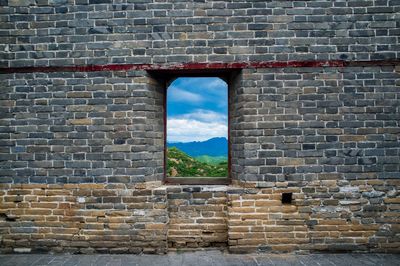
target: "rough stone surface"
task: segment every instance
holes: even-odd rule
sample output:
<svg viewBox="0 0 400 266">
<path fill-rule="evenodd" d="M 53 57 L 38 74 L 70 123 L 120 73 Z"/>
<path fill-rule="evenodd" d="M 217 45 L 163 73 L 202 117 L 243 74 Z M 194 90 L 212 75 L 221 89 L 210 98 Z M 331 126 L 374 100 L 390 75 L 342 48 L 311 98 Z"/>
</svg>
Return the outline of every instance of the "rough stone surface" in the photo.
<svg viewBox="0 0 400 266">
<path fill-rule="evenodd" d="M 8 194 L 1 197 L 2 204 L 0 210 L 1 215 L 0 229 L 2 233 L 1 238 L 1 252 L 8 252 L 51 252 L 89 253 L 165 253 L 167 249 L 167 225 L 168 221 L 167 202 L 165 190 L 156 190 L 147 184 L 126 185 L 122 184 L 96 184 L 47 185 L 26 184 L 16 185 L 2 185 L 2 191 L 6 190 Z"/>
<path fill-rule="evenodd" d="M 228 238 L 227 221 L 227 199 L 225 191 L 211 191 L 204 187 L 184 187 L 181 189 L 175 189 L 167 194 L 168 202 L 169 223 L 168 226 L 168 240 L 169 248 L 180 250 L 189 248 L 218 247 L 226 247 Z M 167 191 L 172 190 L 170 187 Z"/>
<path fill-rule="evenodd" d="M 262 253 L 293 252 L 301 253 L 313 251 L 398 252 L 399 245 L 398 238 L 399 231 L 397 207 L 400 203 L 398 195 L 388 193 L 399 190 L 400 181 L 396 180 L 355 180 L 347 182 L 335 180 L 312 181 L 305 187 L 289 187 L 284 182 L 278 183 L 274 187 L 261 189 L 219 186 L 214 187 L 170 186 L 162 186 L 158 183 L 112 184 L 1 184 L 0 208 L 1 252 L 6 253 L 36 252 L 105 253 L 164 253 L 168 250 L 183 250 L 210 247 L 228 247 L 229 251 L 236 253 L 258 252 Z M 289 204 L 281 204 L 282 193 L 292 193 L 293 202 Z M 369 193 L 380 190 L 379 197 L 370 198 Z M 341 192 L 340 187 L 345 187 L 357 192 Z"/>
</svg>

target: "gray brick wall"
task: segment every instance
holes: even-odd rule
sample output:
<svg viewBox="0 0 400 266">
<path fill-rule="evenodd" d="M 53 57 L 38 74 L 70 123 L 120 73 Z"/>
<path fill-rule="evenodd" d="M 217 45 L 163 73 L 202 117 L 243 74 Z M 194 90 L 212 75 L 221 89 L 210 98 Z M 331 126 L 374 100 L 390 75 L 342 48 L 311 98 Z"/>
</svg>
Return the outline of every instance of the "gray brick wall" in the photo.
<svg viewBox="0 0 400 266">
<path fill-rule="evenodd" d="M 108 0 L 94 1 L 51 1 L 9 0 L 1 8 L 1 67 L 43 66 L 67 66 L 118 63 L 243 62 L 274 60 L 325 60 L 334 59 L 359 60 L 399 59 L 399 1 L 279 1 L 251 2 L 206 1 L 202 2 L 176 1 L 161 3 L 151 1 L 113 2 Z M 232 177 L 238 180 L 271 182 L 280 181 L 298 182 L 329 178 L 399 178 L 399 139 L 399 71 L 392 66 L 356 68 L 297 68 L 244 70 L 231 84 Z M 43 73 L 9 74 L 1 76 L 1 141 L 0 154 L 2 169 L 0 182 L 66 183 L 83 182 L 135 182 L 163 180 L 163 109 L 164 84 L 151 78 L 145 71 L 107 72 Z"/>
<path fill-rule="evenodd" d="M 289 182 L 297 186 L 316 180 L 332 180 L 381 179 L 400 178 L 400 143 L 399 139 L 400 127 L 400 92 L 399 88 L 400 72 L 393 67 L 308 68 L 290 68 L 246 70 L 237 78 L 237 84 L 232 91 L 231 105 L 232 169 L 235 179 L 250 181 L 262 181 L 259 186 L 274 184 L 269 182 Z"/>
<path fill-rule="evenodd" d="M 245 69 L 231 83 L 231 106 L 232 178 L 238 180 L 274 182 L 288 181 L 300 185 L 306 181 L 333 179 L 373 179 L 400 178 L 399 160 L 400 156 L 399 132 L 400 110 L 399 72 L 392 66 L 380 67 Z M 2 76 L 0 149 L 2 183 L 30 183 L 133 182 L 163 180 L 163 162 L 164 138 L 163 105 L 164 87 L 143 71 L 123 72 L 53 73 L 15 74 Z"/>
<path fill-rule="evenodd" d="M 99 182 L 124 183 L 160 180 L 163 178 L 163 143 L 164 139 L 163 114 L 163 89 L 143 71 L 129 71 L 127 72 L 57 73 L 14 74 L 2 76 L 1 113 L 0 137 L 1 183 L 66 183 Z"/>
<path fill-rule="evenodd" d="M 400 4 L 398 0 L 304 1 L 181 1 L 155 2 L 150 0 L 140 1 L 83 0 L 67 1 L 2 0 L 0 10 L 1 19 L 0 50 L 1 67 L 82 65 L 116 63 L 139 63 L 214 62 L 283 60 L 326 60 L 330 59 L 361 60 L 399 59 L 399 37 Z"/>
</svg>

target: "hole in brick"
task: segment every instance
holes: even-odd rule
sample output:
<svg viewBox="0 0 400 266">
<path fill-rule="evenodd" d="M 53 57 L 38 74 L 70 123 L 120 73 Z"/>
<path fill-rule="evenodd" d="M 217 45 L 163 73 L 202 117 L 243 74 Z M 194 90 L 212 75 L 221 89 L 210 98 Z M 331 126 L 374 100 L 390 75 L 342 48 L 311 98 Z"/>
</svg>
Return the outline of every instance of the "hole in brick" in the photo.
<svg viewBox="0 0 400 266">
<path fill-rule="evenodd" d="M 12 216 L 6 215 L 8 214 L 0 213 L 0 220 L 6 221 L 9 222 L 15 222 L 18 218 L 19 217 Z"/>
<path fill-rule="evenodd" d="M 124 139 L 114 139 L 114 144 L 125 144 L 126 140 Z"/>
<path fill-rule="evenodd" d="M 281 202 L 284 204 L 291 204 L 292 202 L 292 194 L 294 193 L 282 193 L 282 197 Z"/>
</svg>

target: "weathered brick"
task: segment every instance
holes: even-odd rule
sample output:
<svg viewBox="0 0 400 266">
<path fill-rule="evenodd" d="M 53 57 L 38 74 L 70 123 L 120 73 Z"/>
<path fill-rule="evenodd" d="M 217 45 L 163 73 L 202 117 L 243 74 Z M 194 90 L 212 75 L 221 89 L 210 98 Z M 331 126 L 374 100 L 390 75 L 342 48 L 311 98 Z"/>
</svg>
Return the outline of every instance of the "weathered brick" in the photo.
<svg viewBox="0 0 400 266">
<path fill-rule="evenodd" d="M 75 91 L 71 92 L 68 92 L 67 95 L 68 98 L 91 98 L 92 96 L 92 92 L 84 91 Z"/>
<path fill-rule="evenodd" d="M 129 145 L 107 145 L 104 147 L 104 151 L 107 152 L 127 152 L 131 151 L 131 146 Z"/>
<path fill-rule="evenodd" d="M 89 125 L 93 124 L 93 120 L 91 119 L 71 119 L 73 120 L 69 120 L 69 123 L 73 125 Z"/>
</svg>

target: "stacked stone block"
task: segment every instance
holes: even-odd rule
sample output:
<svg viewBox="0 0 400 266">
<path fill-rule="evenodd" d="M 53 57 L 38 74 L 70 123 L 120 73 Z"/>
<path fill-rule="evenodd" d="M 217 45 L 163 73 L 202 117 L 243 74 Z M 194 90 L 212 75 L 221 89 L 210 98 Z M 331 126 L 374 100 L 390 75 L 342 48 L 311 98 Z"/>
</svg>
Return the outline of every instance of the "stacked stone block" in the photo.
<svg viewBox="0 0 400 266">
<path fill-rule="evenodd" d="M 142 64 L 158 64 L 188 62 L 282 61 L 291 60 L 376 60 L 399 59 L 398 35 L 400 30 L 398 25 L 400 6 L 397 0 L 301 1 L 177 1 L 164 2 L 123 0 L 117 2 L 110 0 L 53 0 L 37 2 L 30 0 L 3 0 L 1 6 L 2 26 L 0 35 L 2 67 L 51 66 L 94 65 L 113 63 Z"/>
<path fill-rule="evenodd" d="M 336 180 L 321 180 L 309 182 L 305 187 L 291 187 L 289 182 L 279 182 L 270 187 L 260 188 L 253 183 L 252 185 L 246 184 L 247 189 L 232 191 L 228 198 L 230 206 L 228 210 L 228 226 L 229 250 L 236 253 L 259 252 L 295 252 L 300 253 L 313 251 L 334 252 L 365 252 L 369 251 L 378 252 L 398 252 L 399 246 L 398 238 L 399 232 L 398 220 L 400 215 L 397 210 L 399 206 L 398 191 L 400 182 L 396 180 L 354 180 L 350 181 Z M 293 202 L 289 204 L 282 204 L 282 193 L 293 193 Z"/>
<path fill-rule="evenodd" d="M 197 186 L 191 187 L 177 187 L 173 186 L 167 188 L 168 208 L 169 217 L 170 217 L 168 228 L 168 240 L 169 248 L 179 250 L 198 248 L 221 247 L 226 247 L 227 239 L 227 205 L 226 188 L 222 187 L 201 187 Z"/>
<path fill-rule="evenodd" d="M 163 179 L 163 144 L 164 140 L 163 103 L 164 92 L 151 77 L 142 71 L 128 71 L 130 72 L 50 73 L 19 74 L 3 76 L 4 92 L 2 96 L 2 146 L 1 155 L 3 159 L 0 183 L 42 183 L 46 184 L 61 183 L 134 183 L 159 180 Z"/>
<path fill-rule="evenodd" d="M 294 186 L 302 186 L 314 180 L 396 179 L 400 177 L 399 168 L 399 96 L 398 81 L 400 77 L 399 69 L 392 66 L 382 67 L 308 68 L 284 68 L 245 70 L 238 79 L 239 88 L 231 94 L 231 113 L 232 169 L 234 178 L 247 181 L 280 182 L 288 181 Z"/>
<path fill-rule="evenodd" d="M 148 184 L 125 185 L 121 184 L 93 184 L 2 184 L 0 217 L 1 243 L 1 252 L 50 252 L 95 253 L 164 253 L 168 249 L 166 240 L 168 217 L 166 195 L 165 189 L 156 189 Z"/>
</svg>

